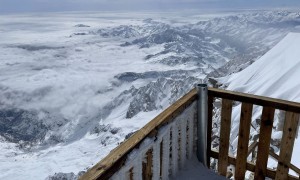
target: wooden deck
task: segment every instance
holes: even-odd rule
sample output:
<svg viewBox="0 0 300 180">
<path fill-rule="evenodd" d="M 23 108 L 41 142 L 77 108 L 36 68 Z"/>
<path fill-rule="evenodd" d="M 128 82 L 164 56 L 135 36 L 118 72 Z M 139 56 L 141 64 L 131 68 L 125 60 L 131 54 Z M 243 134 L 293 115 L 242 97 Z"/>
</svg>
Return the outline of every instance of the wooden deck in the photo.
<svg viewBox="0 0 300 180">
<path fill-rule="evenodd" d="M 212 88 L 208 88 L 208 101 L 207 154 L 207 161 L 209 165 L 213 159 L 218 159 L 218 165 L 217 172 L 224 177 L 229 175 L 227 168 L 229 164 L 235 166 L 235 171 L 233 175 L 235 179 L 244 179 L 246 171 L 253 172 L 254 179 L 264 179 L 267 177 L 274 179 L 299 179 L 299 168 L 290 163 L 291 159 L 299 117 L 300 109 L 300 104 L 295 102 L 236 92 Z M 191 153 L 196 151 L 196 139 L 202 137 L 196 137 L 197 132 L 196 124 L 198 112 L 194 107 L 198 97 L 196 89 L 193 89 L 142 128 L 131 137 L 116 148 L 107 156 L 84 174 L 80 179 L 118 179 L 118 177 L 126 177 L 120 179 L 167 179 L 175 175 L 182 167 L 187 159 L 191 158 Z M 280 154 L 278 155 L 270 150 L 270 144 L 273 125 L 274 113 L 276 109 L 281 110 L 286 112 L 283 135 L 280 146 Z M 230 156 L 228 152 L 229 146 L 229 139 L 231 127 L 231 120 L 233 104 L 237 102 L 241 103 L 241 112 L 238 139 L 237 153 L 236 157 Z M 219 147 L 218 150 L 211 148 L 212 132 L 212 126 L 214 111 L 214 100 L 218 98 L 221 102 L 221 118 Z M 254 142 L 249 146 L 249 135 L 252 116 L 253 105 L 258 105 L 263 107 L 258 141 Z M 267 166 L 269 155 L 278 160 L 278 164 L 277 169 L 269 169 Z M 255 153 L 256 159 L 255 163 L 247 161 L 247 156 Z M 137 157 L 140 158 L 140 164 L 136 158 L 132 158 L 133 151 L 139 152 Z M 298 177 L 288 174 L 290 168 L 298 174 Z M 183 117 L 185 111 L 189 111 L 190 117 Z M 163 129 L 167 129 L 165 133 L 161 133 Z M 145 142 L 150 142 L 146 147 Z M 141 170 L 140 175 L 138 170 Z"/>
</svg>

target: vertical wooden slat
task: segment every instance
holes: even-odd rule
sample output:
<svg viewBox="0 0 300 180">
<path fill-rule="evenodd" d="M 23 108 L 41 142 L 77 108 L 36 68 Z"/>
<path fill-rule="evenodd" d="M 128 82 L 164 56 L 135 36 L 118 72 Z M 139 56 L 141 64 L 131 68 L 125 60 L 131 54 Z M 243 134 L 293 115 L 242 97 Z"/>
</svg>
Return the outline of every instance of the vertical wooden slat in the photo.
<svg viewBox="0 0 300 180">
<path fill-rule="evenodd" d="M 211 144 L 212 128 L 213 109 L 213 103 L 214 97 L 212 96 L 208 96 L 208 114 L 207 131 L 207 164 L 210 168 L 210 160 Z"/>
<path fill-rule="evenodd" d="M 153 150 L 153 158 L 152 175 L 153 179 L 160 179 L 160 173 L 161 167 L 160 169 L 161 163 L 160 159 L 161 160 L 160 156 L 161 150 L 160 144 L 161 146 L 161 141 L 157 139 L 155 143 L 154 141 Z"/>
<path fill-rule="evenodd" d="M 175 123 L 172 127 L 172 159 L 171 163 L 172 167 L 172 175 L 175 176 L 177 172 L 178 168 L 178 135 L 179 137 L 178 125 Z"/>
<path fill-rule="evenodd" d="M 298 126 L 299 114 L 291 112 L 286 112 L 285 121 L 283 130 L 283 134 L 280 147 L 280 151 L 279 158 L 276 175 L 275 179 L 277 180 L 282 179 L 287 179 L 288 177 L 288 173 L 289 169 L 287 164 L 290 163 L 292 155 L 295 138 L 296 134 L 297 126 Z"/>
<path fill-rule="evenodd" d="M 133 166 L 129 171 L 129 179 L 132 180 L 133 180 Z"/>
<path fill-rule="evenodd" d="M 224 99 L 222 100 L 221 119 L 220 139 L 219 152 L 218 171 L 220 175 L 225 176 L 226 176 L 228 163 L 228 154 L 229 144 L 230 128 L 231 124 L 232 104 L 232 100 Z"/>
<path fill-rule="evenodd" d="M 133 178 L 134 180 L 138 179 L 142 179 L 143 177 L 143 162 L 142 164 L 143 160 L 143 156 L 140 155 L 134 164 L 133 171 Z"/>
<path fill-rule="evenodd" d="M 180 126 L 181 131 L 180 136 L 181 141 L 180 142 L 180 168 L 183 168 L 185 164 L 187 155 L 186 145 L 187 141 L 187 135 L 186 131 L 187 127 L 187 120 L 184 118 L 183 118 L 180 123 L 181 128 Z"/>
<path fill-rule="evenodd" d="M 162 179 L 168 179 L 169 174 L 170 160 L 170 131 L 169 129 L 167 133 L 163 138 L 163 142 L 162 140 L 163 146 L 163 153 L 162 158 L 163 156 L 162 163 Z"/>
<path fill-rule="evenodd" d="M 261 120 L 261 124 L 259 138 L 258 148 L 256 166 L 254 179 L 263 180 L 265 179 L 267 171 L 267 167 L 268 157 L 270 145 L 271 136 L 273 124 L 274 115 L 275 109 L 270 107 L 264 107 L 263 110 Z"/>
<path fill-rule="evenodd" d="M 252 114 L 253 104 L 246 103 L 242 103 L 241 111 L 241 115 L 240 122 L 238 139 L 237 156 L 235 172 L 235 179 L 239 180 L 245 178 L 246 166 L 248 149 L 249 137 L 250 131 L 250 127 L 252 116 Z"/>
<path fill-rule="evenodd" d="M 194 118 L 190 118 L 188 121 L 188 158 L 191 159 L 193 154 L 194 140 Z"/>
<path fill-rule="evenodd" d="M 152 178 L 152 167 L 153 161 L 152 163 L 153 156 L 152 152 L 154 151 L 151 149 L 149 149 L 146 154 L 146 162 L 143 162 L 143 180 L 151 180 Z"/>
</svg>

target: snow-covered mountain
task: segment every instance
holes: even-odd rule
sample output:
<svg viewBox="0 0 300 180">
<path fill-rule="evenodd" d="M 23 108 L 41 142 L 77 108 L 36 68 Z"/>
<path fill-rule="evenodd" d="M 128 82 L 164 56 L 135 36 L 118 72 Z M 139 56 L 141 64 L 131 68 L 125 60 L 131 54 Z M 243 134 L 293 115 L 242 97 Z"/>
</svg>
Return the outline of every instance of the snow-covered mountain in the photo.
<svg viewBox="0 0 300 180">
<path fill-rule="evenodd" d="M 283 99 L 291 101 L 300 102 L 300 83 L 299 79 L 300 75 L 300 53 L 299 49 L 300 45 L 300 33 L 290 33 L 274 47 L 263 56 L 241 72 L 232 75 L 224 78 L 219 79 L 219 81 L 230 90 L 238 91 L 242 92 L 270 97 Z M 282 135 L 282 126 L 283 122 L 281 122 L 282 118 L 282 112 L 276 111 L 274 122 L 274 126 L 272 134 L 272 139 L 271 146 L 278 154 L 278 149 L 276 139 L 280 140 Z M 233 121 L 232 126 L 233 132 L 231 136 L 231 143 L 233 147 L 236 147 L 237 139 L 239 116 L 238 112 L 241 106 L 236 106 L 233 110 Z M 298 167 L 300 166 L 300 159 L 297 153 L 300 151 L 300 141 L 298 137 L 295 142 L 295 145 L 291 162 Z M 256 119 L 259 119 L 261 114 L 261 108 L 255 106 L 254 111 L 254 117 L 252 120 L 255 127 L 257 123 Z M 252 141 L 259 130 L 252 128 L 251 133 Z M 277 162 L 270 160 L 269 163 L 269 167 L 277 167 Z"/>
<path fill-rule="evenodd" d="M 261 11 L 242 14 L 231 13 L 225 16 L 216 14 L 216 18 L 207 19 L 205 15 L 176 16 L 166 14 L 160 15 L 154 14 L 106 13 L 66 14 L 62 13 L 42 15 L 18 15 L 0 16 L 0 124 L 1 172 L 0 178 L 9 179 L 21 177 L 29 179 L 43 179 L 58 172 L 75 174 L 64 174 L 70 178 L 96 163 L 128 136 L 140 128 L 170 104 L 192 88 L 194 84 L 204 79 L 223 76 L 242 70 L 259 58 L 290 32 L 300 32 L 300 16 L 298 12 L 277 11 L 267 12 Z M 63 177 L 64 173 L 56 176 Z"/>
</svg>

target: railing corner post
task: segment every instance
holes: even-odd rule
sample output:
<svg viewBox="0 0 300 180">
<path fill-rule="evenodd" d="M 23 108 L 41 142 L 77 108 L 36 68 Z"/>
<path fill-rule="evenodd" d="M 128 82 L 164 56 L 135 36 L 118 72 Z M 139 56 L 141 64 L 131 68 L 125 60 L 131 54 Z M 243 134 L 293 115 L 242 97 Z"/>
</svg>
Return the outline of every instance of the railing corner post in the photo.
<svg viewBox="0 0 300 180">
<path fill-rule="evenodd" d="M 200 162 L 206 167 L 208 167 L 207 164 L 207 138 L 207 129 L 208 109 L 208 91 L 207 84 L 197 84 L 196 87 L 198 93 L 197 110 L 197 157 Z"/>
</svg>

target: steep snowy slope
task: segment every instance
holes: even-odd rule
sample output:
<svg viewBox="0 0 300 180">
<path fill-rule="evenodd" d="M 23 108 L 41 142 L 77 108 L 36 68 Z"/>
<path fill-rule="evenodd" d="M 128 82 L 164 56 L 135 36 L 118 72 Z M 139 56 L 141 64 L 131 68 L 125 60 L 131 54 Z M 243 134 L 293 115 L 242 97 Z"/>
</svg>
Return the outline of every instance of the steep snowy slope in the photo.
<svg viewBox="0 0 300 180">
<path fill-rule="evenodd" d="M 244 70 L 234 75 L 230 76 L 226 82 L 228 85 L 228 89 L 233 90 L 255 94 L 295 101 L 300 101 L 300 83 L 299 79 L 300 75 L 300 33 L 289 33 L 286 37 L 271 50 L 268 52 L 258 60 Z"/>
<path fill-rule="evenodd" d="M 242 71 L 225 78 L 219 80 L 226 86 L 228 86 L 227 89 L 237 91 L 260 95 L 277 98 L 293 101 L 300 102 L 300 83 L 299 79 L 300 75 L 300 33 L 290 33 L 273 48 L 263 56 L 251 65 Z M 236 135 L 237 131 L 235 131 L 238 127 L 238 121 L 239 117 L 236 113 L 240 107 L 240 106 L 234 108 L 233 113 L 234 122 L 232 126 L 234 130 L 231 136 L 232 141 L 231 142 L 234 147 L 236 144 Z M 296 153 L 300 153 L 300 139 L 298 138 L 295 143 L 294 152 L 292 159 L 292 163 L 299 167 L 300 165 L 300 157 Z M 275 127 L 273 130 L 272 139 L 280 139 L 281 133 L 278 132 L 279 124 L 278 120 L 279 116 L 278 111 L 275 116 Z M 254 110 L 254 116 L 259 118 L 260 110 L 256 107 Z M 270 159 L 269 164 L 270 167 L 278 165 Z M 251 135 L 255 135 L 257 133 L 252 129 Z M 271 143 L 273 148 L 276 150 L 275 144 Z M 255 119 L 254 117 L 253 122 L 255 125 Z"/>
<path fill-rule="evenodd" d="M 177 12 L 173 13 L 96 13 L 62 13 L 15 15 L 0 16 L 0 162 L 0 179 L 42 179 L 57 172 L 76 174 L 96 163 L 128 136 L 140 128 L 165 108 L 191 89 L 193 85 L 213 72 L 219 77 L 247 66 L 246 62 L 258 59 L 278 42 L 289 32 L 299 32 L 300 16 L 298 12 L 276 11 L 259 11 L 242 14 L 233 13 L 225 14 L 197 15 L 181 15 Z"/>
</svg>

